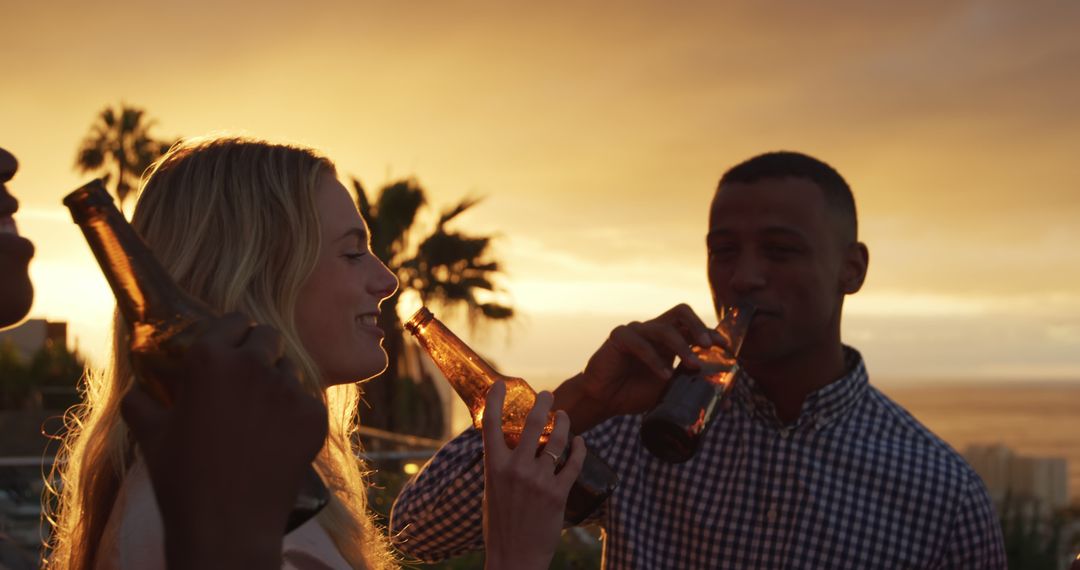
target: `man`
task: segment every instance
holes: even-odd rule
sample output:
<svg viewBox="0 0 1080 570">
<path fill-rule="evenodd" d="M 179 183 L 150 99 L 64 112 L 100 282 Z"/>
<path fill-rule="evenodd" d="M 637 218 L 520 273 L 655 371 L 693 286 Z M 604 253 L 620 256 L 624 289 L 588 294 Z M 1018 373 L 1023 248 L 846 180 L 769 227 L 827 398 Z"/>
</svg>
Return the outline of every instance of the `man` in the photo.
<svg viewBox="0 0 1080 570">
<path fill-rule="evenodd" d="M 729 170 L 721 180 L 711 206 L 708 235 L 708 275 L 716 308 L 747 300 L 759 308 L 740 353 L 741 370 L 694 459 L 676 466 L 658 461 L 639 444 L 640 414 L 654 406 L 670 378 L 674 356 L 696 365 L 689 344 L 709 345 L 717 340 L 685 304 L 650 321 L 617 327 L 580 374 L 564 382 L 555 392 L 555 407 L 567 410 L 575 430 L 584 431 L 589 449 L 605 458 L 620 475 L 620 487 L 593 519 L 605 529 L 604 566 L 611 569 L 776 568 L 966 568 L 984 570 L 1006 567 L 1000 526 L 983 483 L 958 455 L 901 408 L 870 385 L 860 353 L 840 342 L 842 300 L 862 287 L 868 264 L 868 248 L 857 240 L 856 208 L 846 181 L 827 164 L 800 153 L 778 152 L 757 156 Z M 446 445 L 396 501 L 391 519 L 391 533 L 401 550 L 424 560 L 442 559 L 480 546 L 480 436 L 471 429 Z"/>
</svg>

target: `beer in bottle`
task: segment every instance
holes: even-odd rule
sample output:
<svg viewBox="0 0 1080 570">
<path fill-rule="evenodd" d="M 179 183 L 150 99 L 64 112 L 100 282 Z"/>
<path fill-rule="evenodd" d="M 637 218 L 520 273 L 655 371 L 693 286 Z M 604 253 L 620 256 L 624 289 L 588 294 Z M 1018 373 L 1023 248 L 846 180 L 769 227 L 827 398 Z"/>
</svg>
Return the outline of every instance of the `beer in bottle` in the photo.
<svg viewBox="0 0 1080 570">
<path fill-rule="evenodd" d="M 174 382 L 178 361 L 205 330 L 210 319 L 217 315 L 210 307 L 185 292 L 176 284 L 140 237 L 116 207 L 101 181 L 95 180 L 70 193 L 63 201 L 80 227 L 116 298 L 118 308 L 128 325 L 130 356 L 136 379 L 151 395 L 164 405 L 169 405 L 171 400 L 167 386 L 169 382 Z M 288 520 L 286 533 L 308 520 L 324 507 L 329 498 L 327 489 L 313 468 L 309 467 L 301 489 Z"/>
<path fill-rule="evenodd" d="M 744 304 L 722 309 L 717 329 L 727 346 L 693 347 L 694 352 L 702 362 L 702 369 L 694 371 L 682 364 L 677 368 L 670 384 L 659 404 L 644 416 L 640 434 L 643 445 L 657 458 L 670 463 L 682 463 L 691 459 L 698 449 L 702 435 L 708 427 L 716 413 L 716 408 L 730 387 L 738 370 L 737 357 L 754 311 L 753 305 Z"/>
<path fill-rule="evenodd" d="M 481 429 L 488 389 L 498 380 L 505 381 L 506 393 L 502 415 L 502 428 L 507 445 L 514 448 L 519 443 L 526 419 L 536 400 L 536 393 L 523 379 L 504 376 L 495 370 L 451 331 L 426 308 L 421 308 L 404 326 L 414 336 L 443 373 L 454 389 L 468 407 L 475 427 Z M 587 451 L 582 470 L 569 493 L 564 519 L 570 525 L 579 524 L 608 498 L 617 485 L 618 477 L 602 459 Z M 540 438 L 541 444 L 546 443 L 554 425 L 554 414 L 550 415 Z M 560 454 L 564 463 L 570 446 Z"/>
</svg>

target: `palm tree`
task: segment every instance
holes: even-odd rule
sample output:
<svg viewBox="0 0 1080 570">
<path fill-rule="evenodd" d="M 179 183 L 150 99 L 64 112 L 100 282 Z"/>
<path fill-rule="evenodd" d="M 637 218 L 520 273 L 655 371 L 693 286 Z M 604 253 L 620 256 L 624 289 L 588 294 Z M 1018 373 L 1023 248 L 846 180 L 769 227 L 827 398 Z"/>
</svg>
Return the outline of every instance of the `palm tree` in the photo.
<svg viewBox="0 0 1080 570">
<path fill-rule="evenodd" d="M 82 173 L 101 173 L 107 185 L 111 180 L 121 209 L 126 199 L 138 185 L 139 179 L 145 170 L 174 144 L 176 140 L 161 140 L 153 138 L 149 132 L 156 122 L 148 119 L 143 109 L 121 103 L 118 109 L 107 107 L 101 111 L 80 146 L 75 160 L 75 169 Z"/>
<path fill-rule="evenodd" d="M 400 283 L 399 290 L 383 303 L 379 324 L 385 334 L 384 345 L 389 355 L 388 370 L 362 385 L 366 404 L 360 411 L 364 426 L 439 439 L 444 435 L 443 410 L 438 393 L 430 378 L 404 378 L 406 347 L 402 323 L 397 312 L 397 305 L 403 291 L 416 291 L 422 302 L 449 309 L 464 308 L 471 326 L 492 321 L 506 321 L 514 316 L 513 307 L 479 300 L 477 295 L 479 291 L 496 292 L 495 277 L 500 274 L 500 264 L 491 257 L 490 246 L 492 237 L 469 235 L 448 228 L 453 220 L 476 205 L 480 200 L 466 198 L 456 205 L 442 212 L 434 229 L 421 237 L 415 225 L 417 215 L 426 202 L 424 190 L 415 179 L 409 178 L 391 183 L 383 187 L 374 203 L 370 201 L 360 181 L 352 180 L 357 195 L 359 208 L 370 229 L 372 250 L 396 275 Z M 415 248 L 409 247 L 417 238 L 419 242 Z"/>
</svg>

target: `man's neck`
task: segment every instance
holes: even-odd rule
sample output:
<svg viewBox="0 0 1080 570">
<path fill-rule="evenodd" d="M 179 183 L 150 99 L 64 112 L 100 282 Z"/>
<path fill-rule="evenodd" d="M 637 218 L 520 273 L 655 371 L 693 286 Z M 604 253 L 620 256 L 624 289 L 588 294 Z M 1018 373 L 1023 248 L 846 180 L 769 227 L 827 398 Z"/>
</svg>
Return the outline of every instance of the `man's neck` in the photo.
<svg viewBox="0 0 1080 570">
<path fill-rule="evenodd" d="M 805 351 L 791 355 L 782 359 L 744 363 L 745 370 L 758 383 L 765 395 L 773 404 L 780 420 L 786 425 L 794 423 L 800 415 L 804 401 L 813 392 L 841 378 L 846 372 L 844 352 L 839 340 L 826 347 L 814 347 Z"/>
</svg>

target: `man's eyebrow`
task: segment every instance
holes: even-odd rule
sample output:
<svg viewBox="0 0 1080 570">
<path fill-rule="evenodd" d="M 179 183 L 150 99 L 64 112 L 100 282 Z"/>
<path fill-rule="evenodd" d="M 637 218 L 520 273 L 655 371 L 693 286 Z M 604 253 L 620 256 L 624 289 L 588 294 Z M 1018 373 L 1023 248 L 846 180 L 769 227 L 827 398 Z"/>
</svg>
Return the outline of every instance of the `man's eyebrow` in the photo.
<svg viewBox="0 0 1080 570">
<path fill-rule="evenodd" d="M 763 234 L 781 234 L 805 240 L 806 238 L 804 233 L 796 229 L 785 226 L 770 226 L 765 228 L 760 232 Z"/>
<path fill-rule="evenodd" d="M 757 231 L 758 234 L 765 235 L 774 235 L 779 234 L 794 237 L 805 240 L 806 236 L 800 230 L 786 226 L 769 226 Z M 707 232 L 706 240 L 729 237 L 736 235 L 739 232 L 729 229 L 719 228 Z"/>
</svg>

